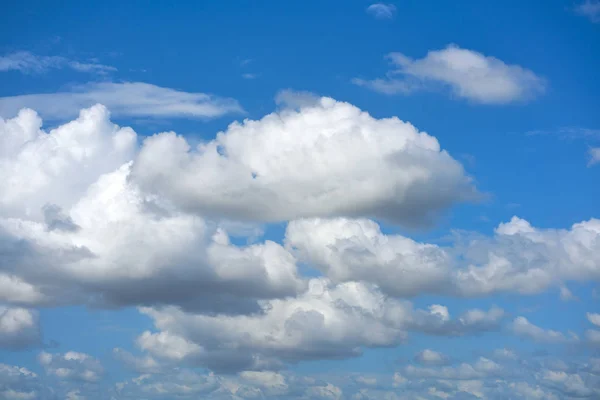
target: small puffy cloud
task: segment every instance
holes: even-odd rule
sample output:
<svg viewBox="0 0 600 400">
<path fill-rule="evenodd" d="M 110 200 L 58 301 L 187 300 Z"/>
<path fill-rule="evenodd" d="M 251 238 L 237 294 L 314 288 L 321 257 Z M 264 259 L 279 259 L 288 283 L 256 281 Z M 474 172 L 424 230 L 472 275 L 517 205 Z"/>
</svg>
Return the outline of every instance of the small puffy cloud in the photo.
<svg viewBox="0 0 600 400">
<path fill-rule="evenodd" d="M 45 352 L 41 352 L 38 357 L 39 364 L 43 367 L 47 374 L 55 377 L 61 380 L 68 380 L 88 382 L 98 382 L 104 374 L 104 369 L 98 360 L 88 354 L 70 351 L 63 354 L 52 354 Z"/>
<path fill-rule="evenodd" d="M 586 318 L 587 318 L 589 322 L 598 327 L 600 327 L 600 314 L 594 313 L 588 313 L 590 312 L 586 313 Z"/>
<path fill-rule="evenodd" d="M 113 351 L 113 355 L 116 359 L 120 361 L 127 367 L 132 370 L 142 374 L 147 373 L 159 373 L 162 369 L 160 363 L 153 358 L 149 356 L 137 357 L 130 353 L 125 350 L 116 347 Z"/>
<path fill-rule="evenodd" d="M 588 151 L 589 160 L 588 161 L 588 166 L 592 166 L 596 164 L 600 163 L 600 147 L 590 147 Z"/>
<path fill-rule="evenodd" d="M 430 349 L 425 349 L 418 353 L 415 357 L 415 361 L 420 364 L 427 365 L 443 365 L 449 363 L 449 358 L 443 354 Z"/>
<path fill-rule="evenodd" d="M 550 330 L 546 330 L 531 323 L 525 317 L 519 316 L 512 321 L 512 331 L 518 336 L 542 343 L 566 343 L 577 340 L 576 337 L 571 336 L 567 336 L 561 332 Z"/>
<path fill-rule="evenodd" d="M 53 93 L 18 95 L 19 96 L 0 97 L 0 116 L 7 117 L 15 115 L 19 110 L 26 107 L 34 109 L 45 118 L 53 120 L 63 120 L 77 116 L 80 109 L 90 107 L 98 103 L 108 107 L 115 116 L 141 118 L 214 118 L 232 113 L 236 114 L 243 113 L 243 109 L 235 99 L 223 98 L 203 93 L 186 92 L 141 82 L 125 82 L 121 83 L 107 82 L 96 82 L 72 86 L 69 91 Z"/>
<path fill-rule="evenodd" d="M 430 222 L 438 214 L 457 202 L 476 199 L 477 195 L 461 164 L 440 148 L 435 138 L 396 118 L 376 119 L 352 105 L 329 98 L 319 98 L 316 103 L 304 104 L 298 109 L 286 108 L 256 121 L 249 120 L 232 124 L 214 140 L 192 149 L 185 139 L 173 133 L 164 133 L 147 138 L 133 167 L 133 180 L 145 190 L 167 198 L 182 209 L 206 215 L 217 215 L 235 219 L 268 222 L 283 221 L 303 217 L 370 216 L 412 225 Z"/>
<path fill-rule="evenodd" d="M 575 8 L 575 12 L 580 15 L 586 17 L 594 23 L 600 23 L 600 0 L 585 0 L 579 4 Z"/>
<path fill-rule="evenodd" d="M 379 3 L 375 3 L 366 8 L 367 13 L 378 19 L 393 19 L 396 13 L 396 6 L 392 4 Z"/>
<path fill-rule="evenodd" d="M 0 348 L 16 350 L 40 344 L 41 340 L 41 333 L 38 312 L 34 310 L 29 310 L 24 308 L 0 306 Z"/>
<path fill-rule="evenodd" d="M 407 325 L 412 330 L 440 336 L 461 336 L 498 330 L 504 318 L 505 314 L 503 310 L 494 306 L 487 311 L 476 309 L 469 310 L 460 315 L 457 319 L 452 319 L 446 307 L 439 305 L 433 305 L 427 310 L 416 310 L 411 316 L 411 318 Z"/>
<path fill-rule="evenodd" d="M 66 68 L 81 72 L 85 72 L 104 75 L 117 70 L 115 67 L 96 63 L 81 62 L 63 57 L 59 56 L 39 56 L 27 51 L 20 51 L 0 56 L 0 72 L 3 71 L 17 70 L 23 73 L 43 73 L 53 69 L 61 69 Z"/>
<path fill-rule="evenodd" d="M 528 100 L 542 93 L 545 88 L 545 81 L 533 72 L 518 65 L 507 64 L 501 60 L 475 51 L 461 48 L 455 45 L 450 45 L 444 49 L 431 51 L 423 58 L 415 60 L 401 53 L 390 53 L 387 57 L 395 68 L 388 72 L 388 77 L 374 80 L 354 79 L 354 83 L 385 94 L 408 93 L 421 90 L 430 90 L 438 88 L 448 88 L 454 96 L 483 104 L 503 104 Z"/>
</svg>

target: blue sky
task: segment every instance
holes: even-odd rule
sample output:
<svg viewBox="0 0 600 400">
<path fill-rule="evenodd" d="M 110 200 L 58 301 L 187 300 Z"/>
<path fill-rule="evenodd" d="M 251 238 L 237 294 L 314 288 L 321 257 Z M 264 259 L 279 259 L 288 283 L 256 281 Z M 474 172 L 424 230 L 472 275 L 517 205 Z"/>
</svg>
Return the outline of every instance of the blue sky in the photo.
<svg viewBox="0 0 600 400">
<path fill-rule="evenodd" d="M 600 397 L 600 228 L 598 199 L 600 195 L 600 3 L 595 0 L 412 2 L 355 1 L 138 3 L 25 1 L 5 6 L 0 31 L 0 257 L 0 398 L 13 399 L 508 399 L 567 399 Z"/>
</svg>

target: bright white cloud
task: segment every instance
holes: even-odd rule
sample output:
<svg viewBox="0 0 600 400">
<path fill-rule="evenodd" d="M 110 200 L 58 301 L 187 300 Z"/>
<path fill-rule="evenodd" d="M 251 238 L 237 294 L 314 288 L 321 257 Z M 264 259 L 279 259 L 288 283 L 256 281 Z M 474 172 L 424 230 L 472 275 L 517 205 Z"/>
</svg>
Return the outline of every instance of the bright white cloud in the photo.
<svg viewBox="0 0 600 400">
<path fill-rule="evenodd" d="M 396 118 L 377 119 L 351 105 L 328 98 L 322 98 L 297 110 L 287 109 L 266 116 L 260 120 L 231 124 L 227 130 L 218 134 L 217 138 L 192 150 L 184 138 L 171 133 L 163 133 L 146 139 L 133 169 L 133 179 L 145 190 L 165 197 L 184 209 L 204 214 L 225 216 L 236 219 L 272 222 L 304 217 L 345 215 L 372 216 L 408 224 L 416 224 L 430 221 L 437 214 L 456 202 L 475 198 L 476 194 L 461 165 L 442 150 L 435 138 Z"/>
<path fill-rule="evenodd" d="M 395 68 L 389 72 L 387 78 L 374 80 L 354 79 L 354 83 L 385 94 L 408 93 L 420 90 L 431 90 L 439 87 L 451 89 L 452 95 L 478 103 L 487 104 L 502 104 L 528 100 L 542 93 L 545 88 L 545 81 L 533 72 L 518 65 L 507 64 L 501 60 L 472 50 L 463 49 L 453 44 L 441 50 L 429 51 L 424 58 L 415 60 L 401 53 L 390 53 L 387 57 Z"/>
<path fill-rule="evenodd" d="M 579 4 L 575 8 L 575 12 L 580 15 L 584 16 L 594 23 L 600 23 L 600 1 L 596 0 L 585 0 Z"/>
<path fill-rule="evenodd" d="M 59 69 L 68 68 L 80 72 L 86 72 L 104 75 L 117 70 L 115 67 L 92 62 L 81 62 L 63 57 L 59 56 L 39 56 L 26 51 L 17 52 L 0 56 L 0 71 L 5 71 L 16 70 L 25 73 L 41 73 L 46 72 L 51 69 Z"/>
<path fill-rule="evenodd" d="M 53 93 L 18 95 L 0 98 L 0 116 L 10 117 L 16 114 L 21 109 L 26 107 L 34 109 L 44 118 L 55 120 L 65 120 L 77 116 L 80 109 L 90 107 L 98 103 L 108 107 L 115 116 L 139 118 L 198 118 L 202 119 L 219 117 L 229 113 L 237 114 L 245 112 L 236 100 L 227 98 L 222 98 L 203 93 L 187 92 L 140 82 L 96 82 L 72 86 L 69 91 Z"/>
<path fill-rule="evenodd" d="M 600 314 L 594 313 L 586 313 L 586 316 L 589 322 L 598 327 L 600 327 Z"/>
<path fill-rule="evenodd" d="M 396 6 L 392 4 L 379 3 L 375 3 L 366 8 L 367 13 L 378 19 L 393 19 L 396 13 Z"/>
<path fill-rule="evenodd" d="M 6 307 L 0 305 L 0 348 L 19 349 L 40 344 L 41 340 L 41 333 L 39 323 L 38 311 L 31 310 L 15 307 Z"/>
</svg>

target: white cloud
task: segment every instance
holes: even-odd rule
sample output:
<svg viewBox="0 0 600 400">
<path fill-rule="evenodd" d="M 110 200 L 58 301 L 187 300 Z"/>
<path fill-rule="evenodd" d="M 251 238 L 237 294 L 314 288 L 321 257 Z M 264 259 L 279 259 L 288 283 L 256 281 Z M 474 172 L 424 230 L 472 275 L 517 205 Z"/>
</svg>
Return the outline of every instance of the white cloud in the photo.
<svg viewBox="0 0 600 400">
<path fill-rule="evenodd" d="M 213 118 L 232 113 L 237 114 L 245 112 L 236 100 L 227 98 L 222 98 L 203 93 L 186 92 L 141 82 L 125 82 L 121 83 L 107 82 L 95 82 L 72 86 L 69 91 L 53 93 L 19 95 L 0 98 L 0 116 L 9 117 L 14 115 L 21 109 L 25 107 L 35 109 L 42 117 L 55 120 L 65 120 L 76 116 L 80 109 L 90 107 L 98 103 L 108 107 L 115 116 L 142 118 Z"/>
<path fill-rule="evenodd" d="M 476 194 L 461 165 L 441 149 L 436 139 L 395 118 L 377 119 L 351 105 L 322 97 L 316 104 L 303 106 L 298 110 L 286 109 L 266 116 L 260 120 L 232 124 L 214 140 L 191 150 L 185 139 L 172 133 L 163 133 L 146 139 L 133 169 L 133 178 L 143 189 L 165 197 L 184 209 L 204 214 L 225 216 L 229 218 L 270 222 L 313 216 L 358 215 L 372 216 L 413 225 L 430 221 L 440 212 L 456 202 L 475 198 Z"/>
<path fill-rule="evenodd" d="M 91 62 L 81 62 L 63 57 L 59 56 L 39 56 L 26 51 L 20 51 L 14 53 L 8 54 L 0 57 L 0 71 L 5 71 L 16 70 L 25 73 L 41 73 L 46 72 L 51 69 L 59 69 L 68 68 L 80 72 L 86 72 L 104 75 L 117 70 L 115 67 Z"/>
<path fill-rule="evenodd" d="M 575 12 L 580 15 L 588 18 L 594 23 L 600 23 L 600 1 L 596 0 L 586 0 L 579 4 L 575 8 Z"/>
<path fill-rule="evenodd" d="M 428 365 L 441 365 L 449 363 L 449 358 L 445 355 L 441 353 L 434 351 L 430 349 L 425 349 L 418 353 L 415 357 L 415 361 L 421 364 Z"/>
<path fill-rule="evenodd" d="M 577 341 L 576 337 L 572 336 L 568 337 L 561 332 L 550 330 L 546 330 L 535 325 L 528 321 L 525 317 L 520 316 L 515 318 L 512 324 L 512 331 L 518 336 L 538 342 L 547 343 L 567 343 L 571 341 Z"/>
<path fill-rule="evenodd" d="M 288 224 L 285 241 L 287 247 L 302 261 L 316 268 L 336 282 L 342 282 L 358 280 L 376 284 L 387 294 L 403 297 L 427 293 L 468 297 L 484 296 L 500 292 L 515 292 L 525 294 L 538 293 L 554 285 L 563 285 L 564 281 L 600 280 L 600 240 L 600 221 L 595 219 L 575 224 L 568 230 L 537 229 L 527 221 L 514 216 L 509 222 L 500 224 L 493 237 L 476 236 L 472 239 L 459 240 L 454 248 L 416 242 L 404 236 L 383 234 L 376 222 L 360 219 L 307 219 L 292 221 Z"/>
<path fill-rule="evenodd" d="M 7 400 L 30 400 L 39 399 L 37 376 L 36 374 L 26 368 L 4 364 L 0 363 L 0 398 Z"/>
<path fill-rule="evenodd" d="M 104 376 L 104 369 L 98 360 L 88 354 L 70 351 L 63 354 L 52 354 L 45 352 L 41 352 L 38 357 L 38 361 L 45 370 L 47 374 L 55 377 L 61 380 L 71 380 L 87 382 L 97 382 Z"/>
<path fill-rule="evenodd" d="M 161 308 L 145 308 L 141 311 L 151 316 L 159 333 L 144 332 L 138 339 L 138 345 L 153 356 L 169 361 L 209 367 L 214 370 L 228 370 L 277 368 L 289 363 L 308 360 L 354 357 L 361 354 L 364 347 L 386 347 L 400 344 L 407 336 L 408 330 L 443 336 L 460 336 L 498 329 L 503 314 L 500 310 L 492 309 L 488 312 L 472 310 L 455 319 L 450 318 L 448 310 L 440 305 L 433 306 L 428 310 L 413 310 L 410 303 L 388 298 L 371 286 L 355 282 L 334 285 L 325 278 L 310 279 L 309 290 L 294 298 L 274 299 L 262 303 L 262 313 L 251 315 L 227 316 L 211 316 L 186 313 L 173 307 Z M 469 317 L 474 313 L 480 313 L 481 317 Z"/>
<path fill-rule="evenodd" d="M 594 313 L 586 313 L 586 316 L 589 322 L 598 327 L 600 327 L 600 314 Z"/>
<path fill-rule="evenodd" d="M 40 344 L 41 340 L 41 333 L 39 323 L 38 311 L 14 307 L 6 307 L 0 305 L 0 348 L 19 349 Z"/>
<path fill-rule="evenodd" d="M 455 366 L 447 366 L 439 368 L 422 367 L 408 366 L 403 369 L 403 373 L 410 378 L 431 378 L 453 380 L 466 380 L 479 379 L 493 376 L 497 376 L 505 372 L 501 366 L 492 360 L 481 357 L 473 364 L 465 363 Z"/>
<path fill-rule="evenodd" d="M 385 94 L 408 93 L 420 90 L 434 89 L 438 87 L 450 89 L 454 95 L 477 103 L 488 104 L 503 104 L 528 100 L 543 92 L 545 87 L 544 80 L 531 71 L 520 66 L 508 64 L 499 59 L 453 45 L 441 50 L 429 51 L 426 57 L 415 60 L 401 53 L 390 53 L 387 57 L 395 68 L 388 73 L 388 78 L 375 80 L 353 79 L 354 83 Z"/>
<path fill-rule="evenodd" d="M 393 19 L 396 13 L 396 6 L 392 4 L 379 3 L 375 3 L 366 8 L 367 13 L 378 19 Z"/>
<path fill-rule="evenodd" d="M 588 151 L 589 158 L 588 162 L 588 166 L 592 166 L 598 163 L 600 163 L 600 147 L 590 147 Z"/>
<path fill-rule="evenodd" d="M 202 306 L 217 311 L 247 312 L 258 307 L 253 299 L 294 294 L 304 286 L 297 274 L 295 259 L 281 246 L 271 241 L 244 247 L 231 246 L 227 234 L 214 223 L 172 208 L 159 198 L 144 193 L 129 179 L 132 160 L 137 150 L 137 135 L 129 128 L 121 128 L 111 123 L 106 109 L 101 105 L 82 111 L 78 119 L 46 133 L 39 128 L 42 121 L 31 111 L 24 110 L 14 119 L 0 122 L 0 178 L 9 184 L 0 188 L 0 248 L 10 263 L 3 263 L 0 275 L 0 298 L 18 304 L 91 302 L 105 305 L 175 303 L 191 308 Z"/>
</svg>

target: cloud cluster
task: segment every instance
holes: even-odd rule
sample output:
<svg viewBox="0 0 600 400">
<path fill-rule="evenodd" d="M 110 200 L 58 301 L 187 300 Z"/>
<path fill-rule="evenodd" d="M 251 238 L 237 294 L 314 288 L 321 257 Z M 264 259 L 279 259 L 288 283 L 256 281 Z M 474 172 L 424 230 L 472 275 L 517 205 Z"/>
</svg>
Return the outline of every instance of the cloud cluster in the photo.
<svg viewBox="0 0 600 400">
<path fill-rule="evenodd" d="M 527 294 L 539 293 L 551 286 L 573 281 L 600 280 L 600 220 L 592 219 L 573 225 L 569 230 L 535 229 L 529 222 L 514 216 L 510 221 L 498 226 L 493 237 L 460 238 L 453 247 L 441 247 L 433 244 L 421 243 L 400 235 L 387 235 L 382 233 L 378 224 L 370 220 L 338 218 L 332 219 L 306 219 L 289 222 L 286 232 L 285 245 L 302 261 L 308 263 L 336 282 L 363 281 L 378 285 L 384 292 L 392 296 L 405 297 L 426 293 L 469 297 L 484 296 L 504 292 Z"/>
<path fill-rule="evenodd" d="M 104 369 L 98 360 L 87 354 L 70 351 L 63 354 L 52 354 L 45 352 L 40 353 L 38 357 L 39 362 L 47 374 L 55 377 L 61 380 L 71 380 L 87 382 L 98 382 L 102 377 L 104 373 Z"/>
<path fill-rule="evenodd" d="M 444 49 L 429 51 L 425 57 L 420 59 L 413 59 L 401 53 L 391 53 L 386 56 L 394 68 L 388 72 L 387 77 L 373 80 L 366 80 L 358 78 L 353 79 L 353 83 L 363 86 L 375 91 L 387 94 L 409 93 L 420 90 L 449 89 L 453 95 L 476 103 L 487 104 L 504 104 L 513 102 L 529 100 L 545 91 L 545 81 L 531 71 L 518 65 L 507 64 L 501 60 L 475 51 L 461 48 L 455 45 L 450 45 Z"/>
</svg>

